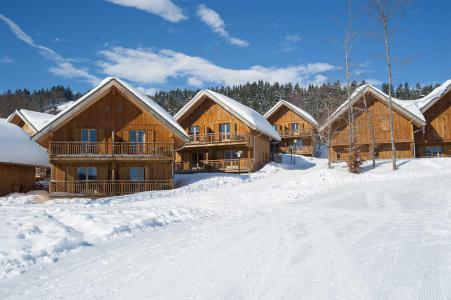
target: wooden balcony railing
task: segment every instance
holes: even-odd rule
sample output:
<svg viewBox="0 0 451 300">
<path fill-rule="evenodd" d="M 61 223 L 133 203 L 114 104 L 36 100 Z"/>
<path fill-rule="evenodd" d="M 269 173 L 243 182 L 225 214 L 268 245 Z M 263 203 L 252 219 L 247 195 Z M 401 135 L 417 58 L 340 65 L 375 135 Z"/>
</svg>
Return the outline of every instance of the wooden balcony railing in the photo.
<svg viewBox="0 0 451 300">
<path fill-rule="evenodd" d="M 126 181 L 122 180 L 118 181 L 95 181 L 51 181 L 49 188 L 49 193 L 51 197 L 98 197 L 131 194 L 141 192 L 159 190 L 168 190 L 173 188 L 173 180 L 161 180 L 139 181 Z"/>
<path fill-rule="evenodd" d="M 312 136 L 313 132 L 313 130 L 309 129 L 303 129 L 295 130 L 287 129 L 285 130 L 280 130 L 278 131 L 280 136 L 283 138 L 294 137 L 303 137 Z"/>
<path fill-rule="evenodd" d="M 303 145 L 305 146 L 293 147 L 285 146 L 281 146 L 279 147 L 279 151 L 282 153 L 290 154 L 290 153 L 303 155 L 304 154 L 309 155 L 313 154 L 313 146 L 311 145 Z"/>
<path fill-rule="evenodd" d="M 238 159 L 230 159 L 208 160 L 202 160 L 198 162 L 175 162 L 175 172 L 181 173 L 194 172 L 212 172 L 216 171 L 229 172 L 248 172 L 251 167 L 251 160 L 246 158 L 242 158 Z"/>
<path fill-rule="evenodd" d="M 127 142 L 115 143 L 95 142 L 97 143 L 74 142 L 50 142 L 49 153 L 50 157 L 67 156 L 108 156 L 106 157 L 115 156 L 147 156 L 172 157 L 173 151 L 173 143 L 133 143 Z"/>
<path fill-rule="evenodd" d="M 226 143 L 249 143 L 249 133 L 229 132 L 231 133 L 210 133 L 202 135 L 189 135 L 189 141 L 187 145 L 221 144 Z"/>
</svg>

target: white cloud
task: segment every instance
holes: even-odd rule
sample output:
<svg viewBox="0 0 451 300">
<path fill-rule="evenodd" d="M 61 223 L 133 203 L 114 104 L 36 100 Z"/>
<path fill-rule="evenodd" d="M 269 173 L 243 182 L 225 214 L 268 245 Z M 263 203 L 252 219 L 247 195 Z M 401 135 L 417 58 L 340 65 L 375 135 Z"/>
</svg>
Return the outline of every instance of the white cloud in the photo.
<svg viewBox="0 0 451 300">
<path fill-rule="evenodd" d="M 132 7 L 154 14 L 158 15 L 168 21 L 174 23 L 182 21 L 188 18 L 183 12 L 181 8 L 176 5 L 170 0 L 105 0 L 108 2 L 119 5 L 128 7 Z"/>
<path fill-rule="evenodd" d="M 218 34 L 222 37 L 229 43 L 236 46 L 241 47 L 246 47 L 250 45 L 247 41 L 234 37 L 230 36 L 230 34 L 226 31 L 225 27 L 225 23 L 219 14 L 213 10 L 209 8 L 203 4 L 200 4 L 197 9 L 197 14 L 202 22 L 212 29 L 212 31 Z"/>
<path fill-rule="evenodd" d="M 14 64 L 14 62 L 15 62 L 13 58 L 9 56 L 3 56 L 5 57 L 1 57 L 0 60 L 0 64 Z"/>
<path fill-rule="evenodd" d="M 282 48 L 282 51 L 286 52 L 290 52 L 295 50 L 296 48 L 296 46 L 294 46 L 302 40 L 302 37 L 298 34 L 292 34 L 290 35 L 286 35 L 280 44 Z"/>
<path fill-rule="evenodd" d="M 25 43 L 39 50 L 39 53 L 46 58 L 54 62 L 57 65 L 48 69 L 53 73 L 57 75 L 69 78 L 81 78 L 89 82 L 94 85 L 98 83 L 101 80 L 95 76 L 90 74 L 87 70 L 75 67 L 70 61 L 70 59 L 67 59 L 61 56 L 53 50 L 47 47 L 42 45 L 36 44 L 32 38 L 27 34 L 15 23 L 10 19 L 0 14 L 0 20 L 4 22 L 9 28 L 14 35 L 19 39 Z"/>
<path fill-rule="evenodd" d="M 365 79 L 366 83 L 377 87 L 378 86 L 382 85 L 383 82 L 381 80 L 375 79 Z"/>
<path fill-rule="evenodd" d="M 207 83 L 212 84 L 234 85 L 261 80 L 271 82 L 279 82 L 281 83 L 296 82 L 302 85 L 315 84 L 320 84 L 328 79 L 322 73 L 336 69 L 332 65 L 325 63 L 314 63 L 303 65 L 297 65 L 283 68 L 277 67 L 266 67 L 258 65 L 245 69 L 231 69 L 219 66 L 203 58 L 189 55 L 171 50 L 166 49 L 158 51 L 140 48 L 134 49 L 120 47 L 116 47 L 108 50 L 101 51 L 100 54 L 104 59 L 98 62 L 102 72 L 111 76 L 117 76 L 125 79 L 143 84 L 162 84 L 166 83 L 168 79 L 181 78 L 185 79 L 189 85 L 199 87 Z"/>
</svg>

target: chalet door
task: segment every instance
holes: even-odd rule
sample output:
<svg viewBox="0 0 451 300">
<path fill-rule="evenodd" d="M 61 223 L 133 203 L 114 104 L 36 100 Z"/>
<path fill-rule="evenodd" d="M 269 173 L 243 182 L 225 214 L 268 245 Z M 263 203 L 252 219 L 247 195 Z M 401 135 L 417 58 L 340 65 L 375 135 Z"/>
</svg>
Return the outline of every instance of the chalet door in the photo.
<svg viewBox="0 0 451 300">
<path fill-rule="evenodd" d="M 130 130 L 129 134 L 130 148 L 130 154 L 138 155 L 141 154 L 145 154 L 145 130 L 138 130 L 132 129 L 134 130 Z"/>
<path fill-rule="evenodd" d="M 100 191 L 101 187 L 97 181 L 97 167 L 77 167 L 76 178 L 78 179 L 74 185 L 74 194 L 91 195 L 96 195 L 102 192 Z"/>
<path fill-rule="evenodd" d="M 192 155 L 192 167 L 199 168 L 201 169 L 204 158 L 204 153 L 200 152 L 193 152 Z"/>
<path fill-rule="evenodd" d="M 145 168 L 143 167 L 130 167 L 129 170 L 129 177 L 130 183 L 128 184 L 128 188 L 127 193 L 134 193 L 141 192 L 145 189 L 142 188 L 144 184 L 143 182 L 145 179 Z"/>
<path fill-rule="evenodd" d="M 230 140 L 230 132 L 231 126 L 230 128 L 230 123 L 223 123 L 219 125 L 220 137 L 221 140 Z"/>
<path fill-rule="evenodd" d="M 97 152 L 97 130 L 95 129 L 82 129 L 81 132 L 81 140 L 83 144 L 81 148 L 82 153 L 89 154 L 96 154 Z"/>
<path fill-rule="evenodd" d="M 291 134 L 294 135 L 299 134 L 299 123 L 291 123 Z"/>
<path fill-rule="evenodd" d="M 200 141 L 199 136 L 200 138 L 200 127 L 198 126 L 191 126 L 190 131 L 191 137 L 190 135 L 191 142 L 198 142 Z"/>
</svg>

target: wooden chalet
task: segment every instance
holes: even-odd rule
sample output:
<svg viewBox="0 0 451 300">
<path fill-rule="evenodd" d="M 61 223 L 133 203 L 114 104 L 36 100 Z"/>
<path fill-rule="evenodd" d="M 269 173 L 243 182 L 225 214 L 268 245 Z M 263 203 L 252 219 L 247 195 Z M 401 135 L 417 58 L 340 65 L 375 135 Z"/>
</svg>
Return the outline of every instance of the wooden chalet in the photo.
<svg viewBox="0 0 451 300">
<path fill-rule="evenodd" d="M 55 115 L 44 113 L 23 109 L 18 109 L 7 118 L 7 122 L 14 124 L 18 126 L 24 130 L 27 134 L 31 136 L 35 134 L 40 130 L 55 117 Z"/>
<path fill-rule="evenodd" d="M 30 136 L 32 136 L 40 130 L 55 117 L 55 115 L 44 113 L 23 109 L 18 109 L 10 115 L 6 120 L 8 122 L 14 124 L 18 126 Z M 36 167 L 35 178 L 38 180 L 44 180 L 50 178 L 50 169 L 43 167 Z"/>
<path fill-rule="evenodd" d="M 306 155 L 310 156 L 314 156 L 315 152 L 315 135 L 317 131 L 318 124 L 314 118 L 310 114 L 291 103 L 284 100 L 281 100 L 270 109 L 264 116 L 274 127 L 278 132 L 282 140 L 276 145 L 276 151 L 283 153 L 289 153 Z"/>
<path fill-rule="evenodd" d="M 349 126 L 348 125 L 348 104 L 350 100 L 353 107 L 355 118 L 355 129 L 356 143 L 359 145 L 362 158 L 367 159 L 371 158 L 371 152 L 372 136 L 374 136 L 376 147 L 376 157 L 382 159 L 387 159 L 391 157 L 390 129 L 388 102 L 388 97 L 385 93 L 370 85 L 363 85 L 356 90 L 349 99 L 342 104 L 325 122 L 320 129 L 324 136 L 324 131 L 328 130 L 331 137 L 331 150 L 329 154 L 332 160 L 346 160 L 348 152 Z M 396 145 L 396 154 L 398 158 L 409 158 L 414 157 L 414 130 L 426 125 L 426 121 L 417 106 L 411 101 L 393 99 L 392 103 L 394 122 L 394 137 Z M 369 123 L 372 124 L 373 134 L 371 134 Z"/>
<path fill-rule="evenodd" d="M 50 196 L 83 196 L 96 197 L 118 195 L 154 190 L 173 189 L 173 172 L 174 150 L 181 147 L 189 138 L 179 125 L 162 107 L 146 96 L 141 94 L 128 84 L 116 78 L 109 77 L 105 79 L 96 87 L 62 111 L 32 138 L 47 149 L 51 166 L 51 181 L 49 187 Z"/>
<path fill-rule="evenodd" d="M 415 127 L 415 133 L 416 155 L 419 157 L 434 157 L 451 156 L 451 80 L 449 80 L 435 89 L 428 95 L 418 100 L 414 100 L 424 116 L 426 121 L 426 127 L 422 128 Z"/>
<path fill-rule="evenodd" d="M 255 111 L 231 98 L 210 90 L 202 90 L 176 114 L 175 118 L 189 135 L 189 142 L 177 151 L 176 170 L 180 172 L 205 171 L 244 172 L 252 172 L 258 170 L 270 160 L 270 148 L 271 140 L 280 141 L 279 135 L 264 117 Z"/>
<path fill-rule="evenodd" d="M 35 183 L 35 167 L 49 167 L 49 162 L 46 150 L 30 139 L 28 135 L 23 130 L 17 126 L 8 122 L 4 119 L 0 119 L 0 137 L 2 144 L 0 151 L 0 197 L 15 192 L 27 192 L 32 190 Z"/>
</svg>

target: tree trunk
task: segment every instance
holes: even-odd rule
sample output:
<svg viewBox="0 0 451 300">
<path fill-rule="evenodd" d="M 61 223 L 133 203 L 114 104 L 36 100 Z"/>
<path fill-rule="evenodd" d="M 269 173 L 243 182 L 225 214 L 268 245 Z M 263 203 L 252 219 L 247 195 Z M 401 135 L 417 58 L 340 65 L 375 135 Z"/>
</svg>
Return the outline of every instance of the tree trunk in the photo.
<svg viewBox="0 0 451 300">
<path fill-rule="evenodd" d="M 385 40 L 386 59 L 388 71 L 388 80 L 389 88 L 388 93 L 389 99 L 388 104 L 389 108 L 390 130 L 390 139 L 392 151 L 392 169 L 395 170 L 397 169 L 396 156 L 396 149 L 394 139 L 394 123 L 393 119 L 392 100 L 392 71 L 390 51 L 389 39 L 388 18 L 384 13 L 383 20 Z"/>
<path fill-rule="evenodd" d="M 364 93 L 363 97 L 365 110 L 368 116 L 368 127 L 370 132 L 371 140 L 371 151 L 372 163 L 373 169 L 374 169 L 376 165 L 375 160 L 376 159 L 375 155 L 376 141 L 375 143 L 374 129 L 372 121 L 372 117 L 370 112 L 369 112 L 366 100 L 366 94 Z"/>
</svg>

